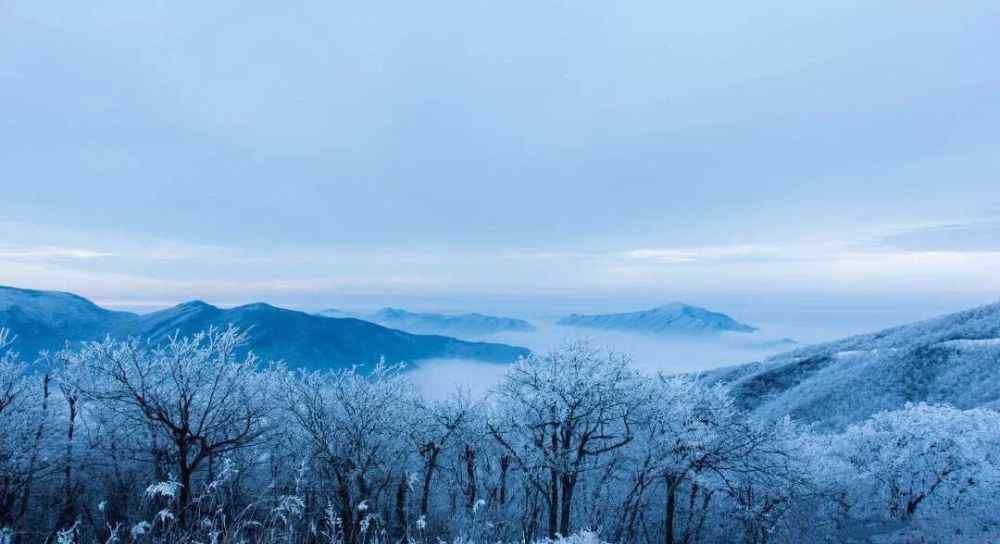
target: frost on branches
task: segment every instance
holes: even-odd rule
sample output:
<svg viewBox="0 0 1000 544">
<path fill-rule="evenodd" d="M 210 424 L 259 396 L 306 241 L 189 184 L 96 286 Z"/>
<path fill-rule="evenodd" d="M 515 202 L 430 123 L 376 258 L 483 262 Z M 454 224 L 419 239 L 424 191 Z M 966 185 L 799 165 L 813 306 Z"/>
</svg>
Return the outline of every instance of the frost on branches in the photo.
<svg viewBox="0 0 1000 544">
<path fill-rule="evenodd" d="M 517 362 L 485 399 L 457 392 L 445 402 L 422 399 L 399 365 L 331 372 L 293 372 L 245 353 L 246 334 L 231 327 L 153 344 L 131 339 L 84 343 L 25 363 L 17 356 L 14 333 L 0 331 L 0 543 L 66 542 L 235 543 L 557 542 L 562 544 L 768 542 L 986 542 L 1000 539 L 1000 416 L 990 409 L 962 410 L 940 405 L 902 405 L 835 433 L 802 426 L 787 418 L 769 419 L 742 410 L 725 387 L 688 376 L 643 375 L 624 356 L 581 341 Z"/>
</svg>

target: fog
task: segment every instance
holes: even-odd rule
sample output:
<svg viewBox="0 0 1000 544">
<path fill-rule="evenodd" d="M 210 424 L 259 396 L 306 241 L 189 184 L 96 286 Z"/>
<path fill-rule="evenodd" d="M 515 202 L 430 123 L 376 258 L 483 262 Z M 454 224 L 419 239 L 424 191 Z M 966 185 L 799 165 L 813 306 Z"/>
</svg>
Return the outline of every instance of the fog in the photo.
<svg viewBox="0 0 1000 544">
<path fill-rule="evenodd" d="M 535 321 L 538 330 L 531 332 L 513 332 L 469 338 L 473 340 L 497 342 L 529 348 L 536 353 L 544 353 L 570 341 L 585 340 L 631 358 L 636 368 L 645 373 L 687 373 L 760 360 L 793 348 L 797 345 L 780 342 L 785 336 L 765 328 L 755 333 L 728 333 L 704 337 L 695 337 L 676 335 L 662 336 L 569 327 Z M 426 396 L 434 398 L 444 397 L 459 389 L 467 390 L 475 396 L 481 396 L 503 376 L 506 365 L 480 362 L 471 360 L 438 359 L 419 362 L 409 373 L 409 377 Z"/>
<path fill-rule="evenodd" d="M 628 311 L 643 308 L 642 301 L 593 301 L 557 304 L 552 301 L 491 306 L 488 310 L 498 314 L 524 318 L 536 326 L 538 330 L 528 333 L 512 332 L 466 339 L 502 343 L 526 347 L 537 353 L 544 353 L 566 342 L 581 339 L 629 356 L 641 372 L 687 373 L 762 360 L 800 346 L 835 340 L 852 335 L 876 331 L 892 326 L 906 324 L 990 302 L 986 300 L 858 297 L 839 301 L 827 297 L 805 298 L 758 297 L 738 298 L 701 296 L 697 302 L 759 328 L 755 333 L 727 333 L 709 337 L 663 336 L 567 327 L 554 324 L 559 316 L 574 312 L 586 313 Z M 409 376 L 428 397 L 444 397 L 460 387 L 476 395 L 482 395 L 502 377 L 506 366 L 467 360 L 427 360 L 414 365 Z M 438 302 L 421 307 L 423 311 L 452 311 L 469 310 L 458 305 L 450 307 Z M 794 340 L 797 344 L 780 343 L 785 337 Z"/>
</svg>

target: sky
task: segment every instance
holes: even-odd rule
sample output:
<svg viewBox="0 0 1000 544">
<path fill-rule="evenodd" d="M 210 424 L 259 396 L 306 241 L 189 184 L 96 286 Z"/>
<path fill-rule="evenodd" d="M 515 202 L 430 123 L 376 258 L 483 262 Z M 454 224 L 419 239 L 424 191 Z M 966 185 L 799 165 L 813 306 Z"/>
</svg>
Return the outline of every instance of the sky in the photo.
<svg viewBox="0 0 1000 544">
<path fill-rule="evenodd" d="M 1000 4 L 994 1 L 666 2 L 509 1 L 405 2 L 90 1 L 0 0 L 0 284 L 77 292 L 107 305 L 153 308 L 199 297 L 222 305 L 261 300 L 304 308 L 396 302 L 453 307 L 517 300 L 562 301 L 563 306 L 642 307 L 677 299 L 728 306 L 752 306 L 774 300 L 807 300 L 813 310 L 831 299 L 945 310 L 1000 299 Z"/>
</svg>

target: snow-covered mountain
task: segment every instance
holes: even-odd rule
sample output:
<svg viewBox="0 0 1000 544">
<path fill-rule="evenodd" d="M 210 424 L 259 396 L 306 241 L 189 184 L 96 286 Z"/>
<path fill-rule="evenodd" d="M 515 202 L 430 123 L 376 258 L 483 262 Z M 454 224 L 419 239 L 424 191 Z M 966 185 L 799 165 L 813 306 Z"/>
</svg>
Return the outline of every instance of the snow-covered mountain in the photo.
<svg viewBox="0 0 1000 544">
<path fill-rule="evenodd" d="M 699 307 L 677 302 L 649 310 L 618 314 L 586 315 L 572 314 L 559 320 L 558 324 L 562 325 L 610 330 L 658 334 L 708 334 L 728 331 L 735 332 L 754 332 L 756 328 L 739 322 L 725 314 L 712 311 Z"/>
<path fill-rule="evenodd" d="M 318 313 L 318 315 L 337 318 L 352 317 L 380 324 L 384 326 L 417 334 L 437 334 L 461 337 L 483 336 L 503 332 L 530 332 L 535 330 L 534 326 L 526 321 L 512 318 L 492 316 L 475 313 L 452 315 L 432 313 L 417 313 L 395 308 L 387 307 L 371 314 L 353 314 L 332 308 Z"/>
<path fill-rule="evenodd" d="M 284 360 L 290 367 L 313 368 L 340 368 L 358 364 L 371 364 L 383 357 L 389 362 L 442 358 L 474 359 L 492 362 L 509 362 L 528 354 L 528 350 L 502 344 L 463 341 L 444 336 L 416 335 L 356 319 L 332 319 L 258 303 L 227 309 L 222 309 L 200 301 L 189 302 L 164 310 L 144 315 L 106 310 L 81 297 L 66 293 L 26 290 L 0 286 L 0 327 L 9 328 L 17 335 L 16 349 L 29 361 L 41 350 L 59 349 L 67 342 L 102 339 L 106 335 L 118 337 L 135 336 L 158 341 L 175 332 L 187 335 L 212 327 L 238 326 L 250 334 L 248 348 L 266 360 Z"/>
<path fill-rule="evenodd" d="M 898 408 L 909 402 L 946 403 L 959 408 L 989 407 L 1000 408 L 1000 302 L 912 324 L 798 349 L 760 362 L 722 369 L 705 374 L 706 379 L 730 384 L 740 405 L 770 417 L 788 416 L 827 428 L 840 428 L 883 410 Z"/>
<path fill-rule="evenodd" d="M 61 348 L 65 342 L 96 339 L 110 333 L 123 323 L 133 318 L 134 314 L 110 311 L 99 307 L 88 300 L 70 293 L 41 291 L 0 286 L 0 327 L 9 328 L 17 337 L 15 349 L 28 358 L 43 350 L 55 350 Z"/>
</svg>

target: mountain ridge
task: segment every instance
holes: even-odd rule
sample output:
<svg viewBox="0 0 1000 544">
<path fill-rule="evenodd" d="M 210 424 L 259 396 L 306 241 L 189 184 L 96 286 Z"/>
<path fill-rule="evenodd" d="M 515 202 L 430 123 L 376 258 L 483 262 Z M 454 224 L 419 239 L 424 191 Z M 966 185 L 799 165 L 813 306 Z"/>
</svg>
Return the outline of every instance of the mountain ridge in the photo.
<svg viewBox="0 0 1000 544">
<path fill-rule="evenodd" d="M 572 314 L 559 320 L 557 324 L 570 326 L 654 334 L 710 334 L 722 332 L 737 332 L 748 333 L 756 331 L 755 327 L 739 322 L 727 315 L 700 307 L 678 302 L 673 302 L 652 309 L 625 313 L 584 315 L 580 314 Z"/>
<path fill-rule="evenodd" d="M 502 344 L 464 341 L 445 336 L 412 334 L 361 320 L 321 317 L 260 302 L 224 309 L 196 300 L 148 314 L 116 312 L 102 308 L 82 297 L 68 293 L 26 290 L 10 287 L 0 287 L 0 327 L 10 328 L 18 337 L 16 347 L 28 359 L 41 351 L 59 349 L 67 343 L 102 339 L 106 336 L 145 338 L 155 342 L 162 341 L 172 334 L 190 335 L 210 327 L 236 326 L 248 332 L 250 339 L 246 350 L 252 350 L 264 360 L 282 360 L 292 367 L 307 368 L 341 368 L 375 363 L 384 357 L 388 362 L 411 362 L 434 358 L 462 358 L 501 363 L 513 361 L 528 354 L 526 349 Z"/>
<path fill-rule="evenodd" d="M 392 307 L 385 307 L 371 314 L 354 314 L 331 308 L 317 314 L 334 318 L 352 317 L 417 334 L 441 334 L 451 336 L 483 336 L 504 332 L 530 332 L 537 329 L 530 323 L 520 319 L 487 315 L 478 313 L 447 314 L 424 312 L 414 312 Z"/>
</svg>

